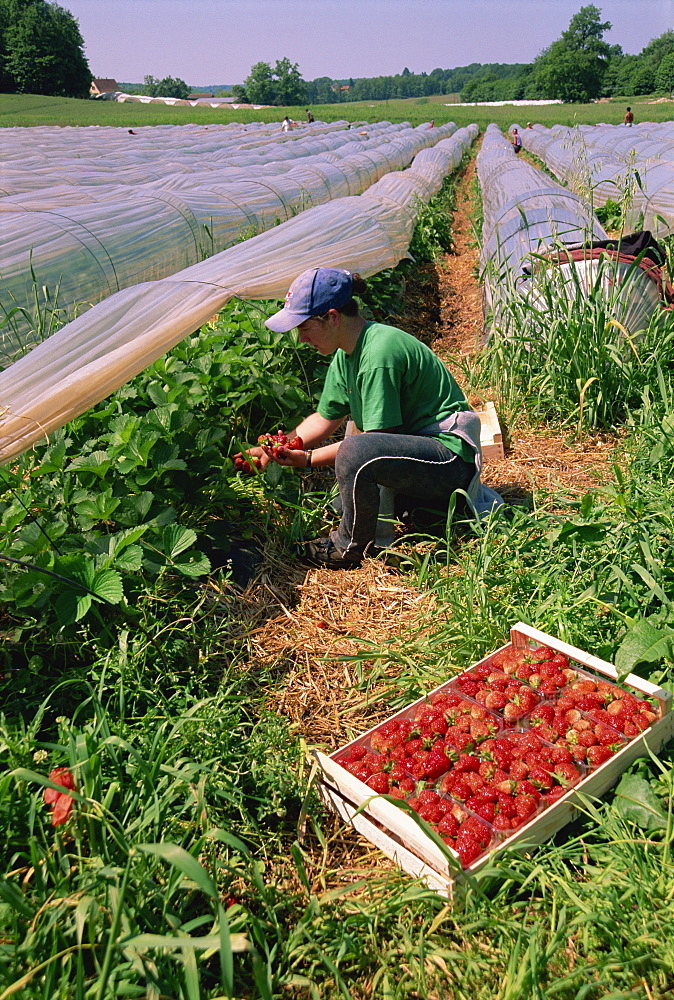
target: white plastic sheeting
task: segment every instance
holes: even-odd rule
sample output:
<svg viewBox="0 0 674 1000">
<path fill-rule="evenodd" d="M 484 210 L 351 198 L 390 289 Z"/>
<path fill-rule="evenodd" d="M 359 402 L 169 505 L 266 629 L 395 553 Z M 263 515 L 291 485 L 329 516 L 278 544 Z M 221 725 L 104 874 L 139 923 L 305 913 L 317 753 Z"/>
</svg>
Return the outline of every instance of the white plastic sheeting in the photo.
<svg viewBox="0 0 674 1000">
<path fill-rule="evenodd" d="M 667 235 L 674 231 L 674 122 L 653 123 L 645 122 L 631 127 L 608 125 L 545 128 L 541 126 L 520 130 L 524 146 L 541 158 L 552 171 L 572 189 L 596 206 L 601 206 L 609 199 L 626 206 L 625 219 L 626 230 L 649 229 L 656 235 Z"/>
<path fill-rule="evenodd" d="M 257 234 L 303 211 L 336 198 L 359 194 L 391 170 L 402 169 L 417 154 L 454 133 L 454 123 L 436 128 L 380 123 L 349 128 L 344 122 L 281 133 L 278 126 L 165 126 L 141 128 L 133 135 L 123 128 L 39 128 L 2 130 L 6 157 L 0 177 L 0 209 L 4 239 L 0 253 L 0 318 L 16 307 L 29 308 L 34 294 L 33 281 L 48 290 L 69 317 L 129 285 L 163 278 L 215 254 L 253 232 Z M 0 334 L 0 346 L 5 362 L 15 353 L 17 332 L 25 347 L 29 323 L 19 312 Z"/>
<path fill-rule="evenodd" d="M 524 267 L 530 264 L 532 254 L 540 253 L 543 248 L 558 242 L 573 243 L 605 238 L 606 234 L 593 215 L 588 205 L 577 196 L 556 183 L 546 174 L 519 158 L 496 125 L 490 124 L 487 129 L 477 161 L 478 177 L 481 185 L 483 212 L 483 244 L 480 263 L 484 271 L 487 306 L 492 307 L 500 295 L 512 288 L 513 283 L 522 277 Z"/>
<path fill-rule="evenodd" d="M 439 189 L 446 174 L 477 135 L 476 125 L 459 130 L 452 138 L 438 136 L 435 172 L 427 155 L 408 169 L 386 175 L 360 197 L 348 196 L 308 210 L 270 230 L 157 282 L 143 283 L 111 295 L 0 373 L 0 461 L 6 462 L 119 387 L 215 314 L 232 296 L 253 299 L 282 297 L 296 275 L 311 265 L 340 266 L 369 275 L 398 262 L 406 254 L 420 202 Z"/>
<path fill-rule="evenodd" d="M 575 301 L 578 295 L 588 294 L 599 284 L 615 319 L 629 331 L 636 332 L 648 324 L 651 315 L 661 304 L 656 284 L 647 276 L 628 263 L 587 260 L 556 264 L 552 272 L 540 263 L 540 255 L 563 244 L 571 245 L 606 239 L 607 235 L 593 214 L 591 206 L 578 195 L 554 182 L 549 176 L 519 158 L 509 142 L 495 125 L 490 125 L 477 161 L 478 175 L 481 184 L 484 221 L 481 261 L 484 272 L 486 305 L 496 326 L 502 326 L 505 313 L 502 306 L 515 295 L 526 298 L 528 307 L 540 314 L 546 312 L 551 281 L 557 298 Z M 548 149 L 556 142 L 551 139 Z"/>
</svg>

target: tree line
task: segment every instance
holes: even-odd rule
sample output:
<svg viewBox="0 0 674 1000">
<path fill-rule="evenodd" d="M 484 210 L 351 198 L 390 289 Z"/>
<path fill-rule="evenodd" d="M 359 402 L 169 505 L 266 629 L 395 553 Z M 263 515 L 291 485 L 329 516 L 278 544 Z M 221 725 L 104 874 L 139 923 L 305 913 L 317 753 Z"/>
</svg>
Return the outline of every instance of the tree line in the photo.
<svg viewBox="0 0 674 1000">
<path fill-rule="evenodd" d="M 566 102 L 583 103 L 602 97 L 660 93 L 671 95 L 674 88 L 674 30 L 670 30 L 652 40 L 638 55 L 625 54 L 620 45 L 608 45 L 603 36 L 612 27 L 609 21 L 601 21 L 601 10 L 592 4 L 581 8 L 572 18 L 567 29 L 531 63 L 499 64 L 473 64 L 451 69 L 436 68 L 429 73 L 413 73 L 407 68 L 397 75 L 334 80 L 326 76 L 310 81 L 303 80 L 297 64 L 284 57 L 273 65 L 257 61 L 242 85 L 233 86 L 234 98 L 243 103 L 288 106 L 426 97 L 459 93 L 463 102 L 528 99 L 560 99 Z M 88 98 L 92 76 L 83 50 L 85 46 L 75 17 L 52 0 L 0 0 L 0 91 Z M 187 97 L 191 89 L 179 78 L 146 76 L 141 92 L 154 96 Z"/>
<path fill-rule="evenodd" d="M 76 20 L 69 11 L 48 0 L 0 0 L 0 93 L 26 93 L 84 98 L 89 96 L 92 77 L 83 49 L 84 43 Z"/>
<path fill-rule="evenodd" d="M 603 36 L 612 26 L 610 22 L 601 20 L 601 10 L 594 5 L 586 5 L 573 16 L 566 31 L 531 63 L 501 64 L 473 64 L 452 69 L 437 68 L 428 73 L 413 74 L 407 67 L 397 75 L 342 80 L 323 77 L 304 82 L 297 65 L 286 58 L 276 62 L 275 67 L 261 61 L 254 65 L 244 83 L 233 88 L 234 96 L 241 102 L 285 106 L 426 97 L 447 94 L 459 94 L 463 102 L 528 99 L 555 99 L 571 103 L 584 103 L 603 97 L 664 93 L 670 96 L 674 87 L 674 31 L 670 30 L 653 40 L 637 55 L 625 54 L 620 45 L 608 45 Z"/>
</svg>

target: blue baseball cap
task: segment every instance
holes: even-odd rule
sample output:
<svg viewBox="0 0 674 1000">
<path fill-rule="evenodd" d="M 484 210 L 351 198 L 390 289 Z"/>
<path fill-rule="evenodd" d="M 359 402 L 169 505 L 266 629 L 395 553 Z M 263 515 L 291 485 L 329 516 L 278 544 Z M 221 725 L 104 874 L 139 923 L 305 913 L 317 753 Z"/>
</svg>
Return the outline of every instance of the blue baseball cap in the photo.
<svg viewBox="0 0 674 1000">
<path fill-rule="evenodd" d="M 293 329 L 309 318 L 322 315 L 332 308 L 338 309 L 352 299 L 352 275 L 348 270 L 333 268 L 319 267 L 306 270 L 295 279 L 286 295 L 284 307 L 265 321 L 265 325 L 274 332 L 284 333 Z"/>
</svg>

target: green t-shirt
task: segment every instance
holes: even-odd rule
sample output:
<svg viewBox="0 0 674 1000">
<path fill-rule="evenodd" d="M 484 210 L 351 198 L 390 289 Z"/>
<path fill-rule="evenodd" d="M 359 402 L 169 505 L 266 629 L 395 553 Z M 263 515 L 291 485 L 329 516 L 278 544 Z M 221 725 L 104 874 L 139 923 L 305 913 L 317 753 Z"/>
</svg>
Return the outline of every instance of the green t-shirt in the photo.
<svg viewBox="0 0 674 1000">
<path fill-rule="evenodd" d="M 363 328 L 352 355 L 347 355 L 341 348 L 333 355 L 318 406 L 319 414 L 330 421 L 350 415 L 359 431 L 395 430 L 400 433 L 417 434 L 424 428 L 448 417 L 455 412 L 470 409 L 460 388 L 446 367 L 431 349 L 411 335 L 397 328 L 369 321 Z M 469 463 L 474 461 L 474 451 L 460 437 L 439 432 L 435 437 Z"/>
</svg>

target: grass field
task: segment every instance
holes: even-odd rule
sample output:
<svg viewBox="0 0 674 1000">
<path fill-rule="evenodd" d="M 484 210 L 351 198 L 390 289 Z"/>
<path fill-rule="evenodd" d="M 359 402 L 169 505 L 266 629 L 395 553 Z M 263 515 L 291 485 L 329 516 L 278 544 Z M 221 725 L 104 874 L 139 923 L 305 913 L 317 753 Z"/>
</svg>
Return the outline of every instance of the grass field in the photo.
<svg viewBox="0 0 674 1000">
<path fill-rule="evenodd" d="M 504 128 L 515 122 L 524 123 L 528 120 L 545 125 L 595 124 L 601 122 L 617 124 L 622 121 L 625 104 L 632 105 L 636 122 L 670 120 L 674 114 L 674 102 L 653 104 L 650 98 L 634 98 L 616 99 L 608 103 L 581 105 L 554 105 L 523 107 L 461 106 L 447 103 L 446 95 L 428 98 L 316 106 L 312 109 L 317 119 L 325 121 L 409 121 L 414 125 L 432 119 L 439 125 L 453 120 L 460 127 L 475 122 L 483 129 L 491 121 Z M 0 100 L 0 126 L 36 126 L 40 125 L 133 127 L 137 126 L 193 123 L 202 124 L 237 122 L 280 122 L 286 112 L 299 121 L 305 121 L 304 107 L 274 108 L 247 111 L 235 109 L 131 104 L 92 100 L 88 101 L 32 95 L 1 95 Z"/>
</svg>

